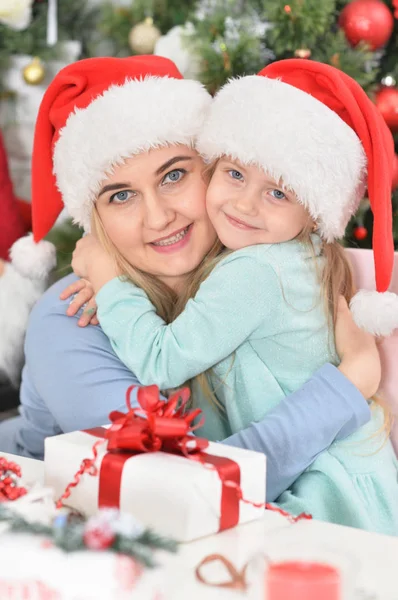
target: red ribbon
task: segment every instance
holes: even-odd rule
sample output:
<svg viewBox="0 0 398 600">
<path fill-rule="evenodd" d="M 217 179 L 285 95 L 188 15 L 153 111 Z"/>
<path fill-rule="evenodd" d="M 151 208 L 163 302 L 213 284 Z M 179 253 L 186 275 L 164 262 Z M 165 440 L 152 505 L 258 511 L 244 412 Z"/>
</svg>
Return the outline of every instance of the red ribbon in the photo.
<svg viewBox="0 0 398 600">
<path fill-rule="evenodd" d="M 121 478 L 124 466 L 127 460 L 140 453 L 161 451 L 181 455 L 191 460 L 195 460 L 216 470 L 222 483 L 221 502 L 220 531 L 233 527 L 239 522 L 239 503 L 241 498 L 239 465 L 233 460 L 223 457 L 214 456 L 203 451 L 208 445 L 208 440 L 190 435 L 194 430 L 202 425 L 202 421 L 193 426 L 193 422 L 201 413 L 200 409 L 190 410 L 186 408 L 190 393 L 188 388 L 181 389 L 165 401 L 160 398 L 158 386 L 139 387 L 134 385 L 128 388 L 126 395 L 127 413 L 113 411 L 109 417 L 112 423 L 109 429 L 98 427 L 85 432 L 108 440 L 107 452 L 102 460 L 99 476 L 99 507 L 120 507 Z M 138 408 L 132 408 L 130 398 L 132 391 L 137 388 Z"/>
</svg>

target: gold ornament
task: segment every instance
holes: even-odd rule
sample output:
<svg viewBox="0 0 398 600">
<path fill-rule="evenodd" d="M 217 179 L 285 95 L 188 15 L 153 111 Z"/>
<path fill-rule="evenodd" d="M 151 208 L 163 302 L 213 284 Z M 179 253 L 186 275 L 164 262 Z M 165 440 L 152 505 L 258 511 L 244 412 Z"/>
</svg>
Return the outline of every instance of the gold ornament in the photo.
<svg viewBox="0 0 398 600">
<path fill-rule="evenodd" d="M 152 54 L 154 50 L 156 43 L 161 36 L 161 33 L 157 27 L 153 25 L 153 19 L 149 17 L 142 22 L 136 25 L 130 31 L 128 40 L 131 49 L 138 54 Z"/>
<path fill-rule="evenodd" d="M 30 85 L 38 85 L 44 80 L 45 76 L 45 69 L 43 64 L 38 57 L 34 57 L 32 61 L 23 69 L 22 75 L 25 82 Z"/>
<path fill-rule="evenodd" d="M 300 48 L 295 50 L 294 55 L 297 58 L 305 59 L 309 59 L 311 56 L 311 50 L 309 49 L 304 48 Z"/>
</svg>

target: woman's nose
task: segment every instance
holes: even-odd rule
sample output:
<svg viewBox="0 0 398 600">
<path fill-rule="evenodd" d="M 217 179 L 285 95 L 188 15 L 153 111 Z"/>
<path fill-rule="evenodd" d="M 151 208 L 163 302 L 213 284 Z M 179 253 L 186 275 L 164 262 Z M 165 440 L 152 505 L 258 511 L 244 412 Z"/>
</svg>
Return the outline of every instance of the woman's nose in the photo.
<svg viewBox="0 0 398 600">
<path fill-rule="evenodd" d="M 175 218 L 175 212 L 167 203 L 165 199 L 159 197 L 155 194 L 145 198 L 144 219 L 145 226 L 149 229 L 161 231 L 167 227 Z"/>
</svg>

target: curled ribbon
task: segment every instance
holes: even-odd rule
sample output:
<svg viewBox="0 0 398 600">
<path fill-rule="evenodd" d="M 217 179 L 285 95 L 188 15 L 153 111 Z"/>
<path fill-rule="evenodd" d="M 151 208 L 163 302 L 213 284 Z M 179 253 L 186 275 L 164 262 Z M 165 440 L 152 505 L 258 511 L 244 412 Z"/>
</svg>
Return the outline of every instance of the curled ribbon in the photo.
<svg viewBox="0 0 398 600">
<path fill-rule="evenodd" d="M 230 560 L 221 554 L 212 554 L 205 557 L 196 568 L 195 573 L 198 580 L 202 583 L 210 586 L 246 591 L 248 586 L 246 576 L 248 564 L 247 562 L 241 570 L 237 569 Z M 205 578 L 202 573 L 202 568 L 206 565 L 217 561 L 222 563 L 230 577 L 229 580 L 216 583 L 212 583 Z"/>
</svg>

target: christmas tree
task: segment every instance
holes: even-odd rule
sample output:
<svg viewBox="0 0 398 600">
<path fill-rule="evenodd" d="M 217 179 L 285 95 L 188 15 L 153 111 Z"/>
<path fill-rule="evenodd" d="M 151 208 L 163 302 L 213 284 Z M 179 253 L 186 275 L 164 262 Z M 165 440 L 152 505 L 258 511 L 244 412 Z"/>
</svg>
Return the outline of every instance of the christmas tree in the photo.
<svg viewBox="0 0 398 600">
<path fill-rule="evenodd" d="M 328 63 L 342 70 L 357 80 L 380 109 L 398 144 L 398 0 L 116 0 L 106 3 L 96 0 L 95 4 L 81 0 L 58 2 L 58 28 L 60 40 L 77 39 L 83 42 L 83 56 L 101 55 L 125 56 L 152 52 L 174 59 L 184 76 L 200 79 L 213 94 L 231 77 L 256 73 L 271 61 L 296 57 Z M 23 52 L 37 56 L 44 62 L 57 49 L 45 43 L 45 20 L 48 6 L 55 0 L 37 0 L 33 5 L 33 18 L 24 31 L 11 31 L 7 24 L 0 26 L 0 67 L 5 67 L 9 54 Z M 372 215 L 366 198 L 347 229 L 345 245 L 371 248 L 372 230 Z M 57 243 L 62 264 L 67 265 L 74 244 L 80 233 L 68 223 L 50 233 L 50 238 Z M 396 156 L 394 180 L 392 184 L 395 247 L 398 248 L 398 156 Z M 2 16 L 0 0 L 0 22 Z"/>
</svg>

